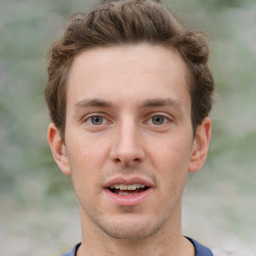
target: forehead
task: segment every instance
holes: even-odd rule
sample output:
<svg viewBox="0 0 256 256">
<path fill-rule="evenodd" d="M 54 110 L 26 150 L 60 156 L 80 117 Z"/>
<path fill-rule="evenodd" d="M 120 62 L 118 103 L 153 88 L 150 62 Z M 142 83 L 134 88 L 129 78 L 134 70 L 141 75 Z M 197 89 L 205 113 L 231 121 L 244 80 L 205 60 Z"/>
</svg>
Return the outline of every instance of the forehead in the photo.
<svg viewBox="0 0 256 256">
<path fill-rule="evenodd" d="M 67 107 L 86 98 L 102 98 L 110 101 L 120 99 L 125 101 L 129 100 L 129 96 L 133 95 L 133 99 L 137 98 L 138 101 L 143 98 L 161 98 L 165 95 L 165 98 L 180 98 L 188 97 L 188 74 L 186 66 L 177 50 L 171 47 L 156 46 L 144 44 L 139 45 L 117 46 L 93 48 L 85 51 L 78 55 L 74 60 L 69 75 L 67 91 Z"/>
<path fill-rule="evenodd" d="M 100 47 L 96 47 L 87 49 L 79 54 L 75 57 L 71 68 L 71 72 L 70 77 L 74 73 L 79 72 L 82 68 L 84 72 L 87 70 L 91 74 L 103 71 L 106 72 L 112 72 L 119 71 L 123 72 L 133 69 L 133 65 L 137 63 L 137 67 L 153 72 L 171 72 L 179 72 L 181 76 L 187 76 L 187 68 L 179 53 L 176 48 L 169 46 L 165 46 L 145 44 L 139 44 L 135 45 L 123 45 Z M 115 65 L 118 63 L 118 70 Z"/>
</svg>

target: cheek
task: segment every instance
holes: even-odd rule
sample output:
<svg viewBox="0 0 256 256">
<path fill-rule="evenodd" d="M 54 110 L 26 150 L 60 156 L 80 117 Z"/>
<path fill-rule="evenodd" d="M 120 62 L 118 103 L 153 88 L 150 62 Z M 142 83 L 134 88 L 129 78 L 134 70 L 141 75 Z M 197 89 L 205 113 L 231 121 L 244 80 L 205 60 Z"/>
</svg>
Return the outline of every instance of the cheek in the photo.
<svg viewBox="0 0 256 256">
<path fill-rule="evenodd" d="M 71 139 L 66 141 L 67 143 L 67 149 L 69 158 L 72 165 L 77 165 L 81 164 L 82 165 L 87 164 L 85 165 L 92 163 L 97 164 L 101 158 L 103 158 L 106 154 L 106 142 L 102 139 L 96 139 L 89 137 L 91 136 L 86 136 L 82 133 L 77 134 L 79 135 L 73 135 Z"/>
<path fill-rule="evenodd" d="M 187 143 L 189 139 L 180 139 L 177 135 L 177 137 L 172 139 L 166 140 L 163 142 L 158 142 L 158 146 L 156 143 L 153 143 L 154 147 L 151 151 L 150 153 L 151 157 L 149 158 L 154 159 L 154 164 L 156 168 L 161 166 L 167 171 L 168 169 L 175 170 L 183 171 L 187 171 L 190 159 L 191 153 L 192 143 Z"/>
<path fill-rule="evenodd" d="M 183 190 L 188 172 L 189 163 L 190 159 L 191 152 L 190 148 L 190 144 L 186 143 L 182 143 L 183 141 L 179 139 L 176 139 L 171 141 L 163 143 L 157 147 L 154 148 L 154 151 L 151 151 L 151 158 L 154 162 L 153 164 L 155 169 L 158 173 L 158 178 L 162 184 L 165 184 L 165 190 L 169 190 L 173 193 L 174 191 L 178 193 Z"/>
<path fill-rule="evenodd" d="M 67 149 L 70 167 L 74 184 L 77 187 L 86 187 L 88 188 L 97 182 L 101 175 L 101 170 L 104 169 L 104 166 L 108 152 L 106 144 L 102 139 L 102 141 L 98 141 L 94 139 L 92 140 L 89 138 L 84 138 L 81 136 L 75 136 L 73 137 L 80 138 L 80 140 L 74 140 L 67 141 Z"/>
<path fill-rule="evenodd" d="M 100 170 L 102 169 L 101 165 L 102 159 L 102 149 L 95 146 L 97 145 L 78 143 L 72 143 L 72 149 L 70 148 L 72 152 L 69 156 L 70 168 L 71 168 L 72 178 L 75 190 L 79 199 L 82 200 L 87 200 L 88 198 L 86 195 L 93 198 L 92 191 L 99 194 L 99 187 L 97 186 L 99 178 L 101 174 Z"/>
</svg>

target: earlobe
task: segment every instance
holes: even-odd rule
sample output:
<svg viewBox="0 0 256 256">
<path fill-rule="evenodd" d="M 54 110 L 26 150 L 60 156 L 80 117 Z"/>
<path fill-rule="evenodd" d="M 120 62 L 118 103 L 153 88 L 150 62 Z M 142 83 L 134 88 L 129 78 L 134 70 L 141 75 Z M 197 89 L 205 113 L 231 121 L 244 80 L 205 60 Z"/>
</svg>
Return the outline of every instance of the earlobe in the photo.
<svg viewBox="0 0 256 256">
<path fill-rule="evenodd" d="M 194 172 L 200 169 L 203 165 L 206 159 L 210 142 L 211 136 L 211 121 L 209 117 L 206 117 L 202 122 L 197 128 L 193 144 L 192 152 L 188 171 L 190 172 Z"/>
<path fill-rule="evenodd" d="M 52 153 L 53 156 L 55 161 L 61 170 L 65 175 L 71 175 L 71 172 L 67 154 L 65 145 L 62 140 L 61 138 L 59 129 L 54 125 L 56 124 L 51 123 L 48 128 L 48 135 L 47 133 L 48 142 L 50 146 Z"/>
</svg>

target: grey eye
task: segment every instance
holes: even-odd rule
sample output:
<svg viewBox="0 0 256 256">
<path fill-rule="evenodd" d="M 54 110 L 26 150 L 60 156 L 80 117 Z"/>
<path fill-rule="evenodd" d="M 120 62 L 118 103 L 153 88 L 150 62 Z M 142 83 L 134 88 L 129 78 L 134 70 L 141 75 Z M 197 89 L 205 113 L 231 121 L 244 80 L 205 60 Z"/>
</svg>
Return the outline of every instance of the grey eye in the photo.
<svg viewBox="0 0 256 256">
<path fill-rule="evenodd" d="M 166 122 L 165 121 L 166 118 L 162 116 L 156 116 L 152 117 L 152 123 L 155 125 L 161 125 Z"/>
<path fill-rule="evenodd" d="M 101 125 L 103 123 L 104 119 L 103 117 L 99 116 L 95 116 L 90 118 L 92 124 L 95 125 Z"/>
</svg>

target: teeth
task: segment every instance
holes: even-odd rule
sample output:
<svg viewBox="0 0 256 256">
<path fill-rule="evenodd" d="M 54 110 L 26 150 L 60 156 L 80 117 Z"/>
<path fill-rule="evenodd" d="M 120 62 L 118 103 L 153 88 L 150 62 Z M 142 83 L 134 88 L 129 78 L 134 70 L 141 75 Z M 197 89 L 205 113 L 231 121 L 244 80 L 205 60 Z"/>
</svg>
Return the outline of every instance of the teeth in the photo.
<svg viewBox="0 0 256 256">
<path fill-rule="evenodd" d="M 128 185 L 127 188 L 129 190 L 136 190 L 137 187 L 136 184 L 131 184 L 133 185 Z"/>
<path fill-rule="evenodd" d="M 120 188 L 118 189 L 123 190 L 127 190 L 128 186 L 123 184 L 120 184 Z"/>
<path fill-rule="evenodd" d="M 126 190 L 135 190 L 141 188 L 145 188 L 145 185 L 141 184 L 128 184 L 130 185 L 122 184 L 117 184 L 110 186 L 111 189 L 115 189 Z"/>
</svg>

